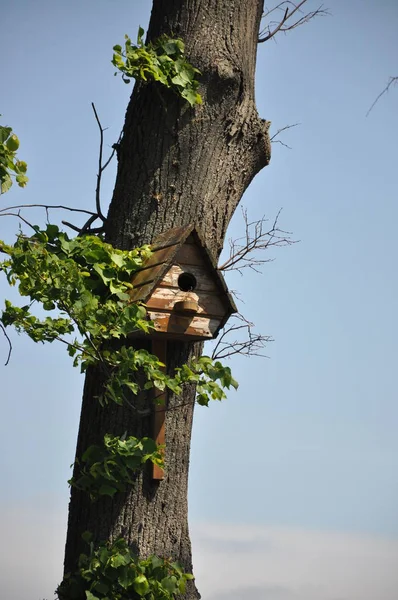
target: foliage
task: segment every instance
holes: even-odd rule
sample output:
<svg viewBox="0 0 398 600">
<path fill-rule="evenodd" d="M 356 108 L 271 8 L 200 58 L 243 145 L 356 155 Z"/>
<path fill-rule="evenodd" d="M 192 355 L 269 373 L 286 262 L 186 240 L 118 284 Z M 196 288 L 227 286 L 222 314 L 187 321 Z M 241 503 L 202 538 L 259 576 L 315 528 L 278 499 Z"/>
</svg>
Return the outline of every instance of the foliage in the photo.
<svg viewBox="0 0 398 600">
<path fill-rule="evenodd" d="M 132 43 L 129 36 L 125 35 L 125 48 L 119 45 L 115 45 L 112 63 L 122 74 L 123 81 L 129 83 L 131 77 L 145 82 L 150 81 L 156 81 L 171 89 L 193 106 L 202 102 L 201 97 L 197 91 L 199 84 L 196 78 L 201 72 L 186 61 L 184 42 L 180 39 L 175 39 L 165 35 L 146 45 L 143 41 L 144 30 L 140 27 L 138 33 L 136 45 Z"/>
<path fill-rule="evenodd" d="M 139 390 L 138 373 L 145 374 L 144 390 L 154 387 L 162 391 L 167 388 L 180 395 L 183 383 L 196 383 L 198 387 L 198 403 L 207 405 L 211 398 L 220 400 L 226 396 L 223 388 L 237 387 L 237 383 L 231 377 L 230 369 L 204 356 L 177 370 L 173 378 L 162 370 L 163 365 L 156 356 L 143 349 L 134 348 L 128 340 L 132 333 L 148 333 L 153 326 L 147 318 L 144 306 L 129 302 L 130 281 L 132 273 L 139 269 L 151 253 L 148 246 L 129 251 L 118 250 L 95 236 L 82 236 L 71 239 L 55 225 L 48 224 L 45 231 L 34 225 L 34 234 L 30 238 L 20 233 L 13 247 L 0 242 L 0 250 L 9 256 L 0 266 L 11 285 L 19 284 L 20 295 L 30 297 L 30 303 L 18 308 L 8 301 L 0 317 L 0 323 L 5 327 L 12 325 L 20 332 L 24 332 L 36 342 L 51 342 L 57 340 L 65 343 L 69 354 L 74 358 L 74 366 L 79 365 L 83 373 L 91 366 L 99 366 L 103 372 L 105 381 L 100 402 L 121 404 L 127 400 L 127 393 L 137 394 Z M 37 302 L 47 311 L 58 311 L 59 316 L 40 319 L 32 313 L 32 306 Z"/>
<path fill-rule="evenodd" d="M 13 183 L 12 177 L 14 177 L 20 187 L 25 187 L 28 181 L 28 177 L 26 176 L 27 168 L 26 162 L 17 159 L 16 154 L 20 144 L 18 137 L 12 133 L 12 128 L 10 127 L 0 125 L 0 177 L 1 193 L 5 193 L 9 190 Z"/>
<path fill-rule="evenodd" d="M 93 445 L 86 450 L 78 463 L 80 470 L 78 477 L 73 477 L 68 483 L 90 494 L 91 500 L 96 500 L 99 496 L 106 495 L 113 497 L 116 492 L 125 491 L 126 485 L 133 482 L 132 476 L 149 460 L 163 468 L 163 459 L 161 453 L 154 440 L 147 438 L 138 439 L 132 436 L 128 437 L 124 436 L 120 437 L 105 434 L 103 446 Z"/>
<path fill-rule="evenodd" d="M 194 577 L 190 574 L 184 573 L 179 564 L 167 559 L 161 559 L 156 556 L 152 556 L 146 559 L 138 559 L 129 548 L 124 539 L 119 538 L 112 544 L 100 544 L 96 549 L 91 541 L 91 536 L 87 531 L 83 536 L 90 546 L 89 554 L 82 554 L 79 559 L 79 568 L 75 574 L 66 576 L 56 592 L 61 600 L 79 600 L 85 595 L 87 600 L 138 600 L 142 598 L 149 600 L 173 600 L 177 594 L 184 594 L 186 586 L 186 581 Z"/>
</svg>

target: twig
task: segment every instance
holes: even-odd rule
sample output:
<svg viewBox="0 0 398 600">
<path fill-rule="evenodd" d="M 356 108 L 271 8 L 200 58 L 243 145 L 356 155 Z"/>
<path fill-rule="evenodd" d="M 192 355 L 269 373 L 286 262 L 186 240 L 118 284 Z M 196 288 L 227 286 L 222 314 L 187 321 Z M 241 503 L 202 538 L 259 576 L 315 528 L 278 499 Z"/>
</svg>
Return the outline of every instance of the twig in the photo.
<svg viewBox="0 0 398 600">
<path fill-rule="evenodd" d="M 266 18 L 276 11 L 283 11 L 283 18 L 279 21 L 270 21 L 266 27 L 260 32 L 259 43 L 265 42 L 274 37 L 279 31 L 286 32 L 291 30 L 309 21 L 313 18 L 319 16 L 326 16 L 330 14 L 327 9 L 323 9 L 323 5 L 320 6 L 315 10 L 305 14 L 300 10 L 307 0 L 301 0 L 298 4 L 289 0 L 284 0 L 271 9 L 265 11 L 262 18 Z M 291 22 L 290 20 L 298 11 L 303 15 L 295 21 Z"/>
<path fill-rule="evenodd" d="M 63 205 L 58 205 L 36 204 L 20 204 L 22 205 L 17 205 L 0 209 L 0 214 L 6 211 L 18 209 L 29 208 L 45 208 L 46 210 L 51 209 L 58 209 L 67 210 L 73 212 L 78 212 L 87 214 L 91 215 L 95 215 L 97 214 L 87 210 L 70 207 Z"/>
<path fill-rule="evenodd" d="M 101 179 L 102 173 L 105 167 L 102 166 L 103 144 L 103 134 L 105 130 L 102 126 L 97 113 L 94 103 L 92 101 L 91 105 L 99 128 L 100 134 L 100 145 L 99 149 L 98 170 L 97 176 L 96 197 L 96 209 L 98 217 L 104 222 L 105 218 L 103 215 L 101 210 L 100 197 Z M 110 160 L 107 160 L 106 166 L 109 164 Z M 115 151 L 113 149 L 111 156 L 112 157 Z"/>
<path fill-rule="evenodd" d="M 374 107 L 383 95 L 388 92 L 390 87 L 393 83 L 395 86 L 398 82 L 398 76 L 393 76 L 395 77 L 390 77 L 388 82 L 386 86 L 383 90 L 377 97 L 369 109 L 366 114 L 366 118 L 368 116 Z"/>
<path fill-rule="evenodd" d="M 230 252 L 230 256 L 218 269 L 222 271 L 235 270 L 242 274 L 242 269 L 249 268 L 257 272 L 261 272 L 259 266 L 270 261 L 273 259 L 263 258 L 257 258 L 252 256 L 253 252 L 260 250 L 265 250 L 274 246 L 285 246 L 297 243 L 290 238 L 291 233 L 281 230 L 277 225 L 279 217 L 281 211 L 279 211 L 271 227 L 265 231 L 264 225 L 269 221 L 264 217 L 257 221 L 249 222 L 246 209 L 242 209 L 243 216 L 245 223 L 245 236 L 234 240 L 229 239 Z"/>
<path fill-rule="evenodd" d="M 4 366 L 7 366 L 9 362 L 11 356 L 12 350 L 12 344 L 10 339 L 6 331 L 4 326 L 0 323 L 0 327 L 4 335 L 5 336 L 9 346 L 8 355 L 5 363 Z"/>
<path fill-rule="evenodd" d="M 289 149 L 291 149 L 291 147 L 287 144 L 286 143 L 281 141 L 281 140 L 276 139 L 279 134 L 291 128 L 297 127 L 298 126 L 302 124 L 300 123 L 294 123 L 296 124 L 287 125 L 277 130 L 275 134 L 269 140 L 273 143 L 278 143 Z"/>
<path fill-rule="evenodd" d="M 13 216 L 18 218 L 37 233 L 36 230 L 32 224 L 23 217 L 22 216 L 20 213 L 20 211 L 16 212 L 18 213 L 6 212 L 0 212 L 0 217 L 3 216 Z"/>
<path fill-rule="evenodd" d="M 212 356 L 213 359 L 223 359 L 238 354 L 245 356 L 255 356 L 268 357 L 262 351 L 265 347 L 267 343 L 273 341 L 272 337 L 252 332 L 254 324 L 249 321 L 242 315 L 238 313 L 232 316 L 237 323 L 224 328 L 222 333 L 213 351 Z M 246 332 L 244 339 L 235 338 L 228 342 L 228 337 L 239 335 L 238 333 Z"/>
</svg>

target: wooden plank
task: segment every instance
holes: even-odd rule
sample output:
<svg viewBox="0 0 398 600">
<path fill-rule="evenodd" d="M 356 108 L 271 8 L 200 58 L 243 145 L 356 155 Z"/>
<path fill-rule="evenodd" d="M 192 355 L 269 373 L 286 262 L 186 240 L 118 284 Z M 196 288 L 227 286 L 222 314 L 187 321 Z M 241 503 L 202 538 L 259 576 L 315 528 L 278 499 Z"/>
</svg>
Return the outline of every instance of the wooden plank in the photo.
<svg viewBox="0 0 398 600">
<path fill-rule="evenodd" d="M 165 413 L 167 398 L 167 392 L 165 391 L 161 392 L 154 387 L 154 402 L 153 431 L 152 436 L 158 445 L 165 445 Z M 163 339 L 152 339 L 152 351 L 166 366 L 167 354 L 166 356 L 167 340 Z M 157 465 L 153 464 L 152 467 L 152 478 L 155 480 L 164 480 L 164 470 Z M 163 449 L 163 458 L 165 458 L 165 453 Z"/>
<path fill-rule="evenodd" d="M 203 254 L 197 246 L 191 243 L 191 244 L 184 243 L 178 251 L 175 258 L 175 263 L 181 263 L 187 265 L 202 266 L 206 268 L 207 264 L 204 259 Z"/>
<path fill-rule="evenodd" d="M 176 251 L 176 244 L 168 247 L 159 249 L 154 251 L 153 252 L 150 257 L 145 263 L 144 268 L 156 265 L 161 264 L 169 263 L 170 258 L 173 256 Z"/>
<path fill-rule="evenodd" d="M 153 284 L 146 284 L 148 285 L 144 285 L 134 288 L 129 292 L 130 298 L 132 302 L 136 302 L 141 300 L 144 301 L 148 296 L 151 292 L 153 288 Z"/>
<path fill-rule="evenodd" d="M 160 277 L 164 269 L 164 265 L 157 265 L 148 268 L 144 268 L 139 271 L 135 273 L 131 280 L 132 284 L 137 286 L 139 285 L 146 284 L 155 280 Z"/>
<path fill-rule="evenodd" d="M 163 248 L 172 245 L 183 243 L 190 234 L 193 228 L 193 225 L 189 225 L 171 229 L 164 232 L 157 237 L 153 244 L 154 249 Z"/>
<path fill-rule="evenodd" d="M 191 336 L 197 339 L 212 339 L 220 324 L 221 319 L 197 316 L 183 315 L 175 313 L 162 312 L 149 310 L 148 313 L 149 318 L 154 322 L 156 332 L 170 333 L 174 336 L 178 335 L 180 338 L 184 337 L 188 338 Z"/>
<path fill-rule="evenodd" d="M 221 299 L 215 293 L 201 292 L 198 293 L 192 292 L 187 293 L 175 288 L 157 286 L 151 295 L 146 304 L 148 308 L 160 309 L 165 310 L 172 311 L 176 302 L 182 301 L 188 297 L 198 303 L 198 314 L 205 316 L 223 317 L 226 311 L 225 306 Z"/>
<path fill-rule="evenodd" d="M 195 292 L 204 291 L 213 291 L 217 292 L 219 289 L 214 279 L 209 272 L 209 268 L 189 265 L 185 269 L 183 265 L 173 265 L 168 271 L 159 283 L 158 285 L 178 288 L 178 278 L 184 271 L 193 274 L 196 279 L 197 283 L 195 288 Z"/>
</svg>

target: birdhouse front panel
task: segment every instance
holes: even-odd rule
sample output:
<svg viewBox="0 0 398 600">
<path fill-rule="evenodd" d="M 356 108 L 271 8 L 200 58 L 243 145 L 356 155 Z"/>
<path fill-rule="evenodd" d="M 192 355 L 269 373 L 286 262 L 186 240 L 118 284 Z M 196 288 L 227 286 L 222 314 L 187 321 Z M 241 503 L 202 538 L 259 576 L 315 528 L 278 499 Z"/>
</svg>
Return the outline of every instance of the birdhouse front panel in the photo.
<svg viewBox="0 0 398 600">
<path fill-rule="evenodd" d="M 236 309 L 221 275 L 214 265 L 213 261 L 193 225 L 165 233 L 158 244 L 155 243 L 154 252 L 142 270 L 135 275 L 132 282 L 134 287 L 131 297 L 133 301 L 141 300 L 146 304 L 149 318 L 153 321 L 155 329 L 154 333 L 178 339 L 197 340 L 214 338 L 229 317 Z"/>
</svg>

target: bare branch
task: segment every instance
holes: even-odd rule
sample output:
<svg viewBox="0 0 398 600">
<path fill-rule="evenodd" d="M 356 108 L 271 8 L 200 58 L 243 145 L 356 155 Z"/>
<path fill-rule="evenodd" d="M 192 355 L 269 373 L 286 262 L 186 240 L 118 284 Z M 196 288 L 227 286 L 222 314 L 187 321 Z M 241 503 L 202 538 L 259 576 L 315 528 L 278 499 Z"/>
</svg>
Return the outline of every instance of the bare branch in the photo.
<svg viewBox="0 0 398 600">
<path fill-rule="evenodd" d="M 104 223 L 105 218 L 102 214 L 100 202 L 100 197 L 101 179 L 104 168 L 102 164 L 103 146 L 103 134 L 105 130 L 103 129 L 96 110 L 94 103 L 92 101 L 91 105 L 99 128 L 100 134 L 100 145 L 99 149 L 98 170 L 97 176 L 96 197 L 96 207 L 97 213 L 99 217 Z M 108 159 L 107 163 L 108 165 L 110 161 Z M 114 149 L 112 155 L 114 154 Z"/>
<path fill-rule="evenodd" d="M 16 212 L 18 213 L 8 212 L 2 212 L 0 213 L 0 217 L 3 216 L 12 216 L 18 218 L 34 231 L 35 231 L 36 234 L 36 230 L 35 227 L 20 214 L 20 211 Z"/>
<path fill-rule="evenodd" d="M 398 76 L 393 76 L 395 77 L 390 77 L 386 86 L 382 91 L 377 97 L 369 109 L 366 114 L 366 118 L 368 116 L 374 107 L 383 95 L 388 92 L 390 87 L 394 84 L 395 86 L 398 82 Z"/>
<path fill-rule="evenodd" d="M 285 0 L 270 9 L 266 9 L 262 17 L 264 19 L 269 19 L 273 12 L 282 12 L 284 16 L 279 20 L 269 20 L 268 24 L 260 31 L 260 36 L 257 42 L 262 43 L 274 37 L 279 31 L 286 32 L 296 28 L 305 23 L 318 16 L 326 16 L 330 14 L 328 10 L 323 8 L 323 4 L 315 10 L 305 13 L 300 9 L 308 0 L 301 0 L 300 2 L 296 3 L 289 0 Z M 292 17 L 297 13 L 296 18 L 292 20 Z"/>
<path fill-rule="evenodd" d="M 262 351 L 265 347 L 267 343 L 273 341 L 272 336 L 267 336 L 253 332 L 254 324 L 249 321 L 242 315 L 238 313 L 231 317 L 229 326 L 224 328 L 213 351 L 212 356 L 213 359 L 223 359 L 237 354 L 245 356 L 256 356 L 267 357 Z"/>
<path fill-rule="evenodd" d="M 12 350 L 12 344 L 10 339 L 6 331 L 4 326 L 0 323 L 0 327 L 8 343 L 9 348 L 7 358 L 5 363 L 4 366 L 7 366 L 9 362 L 11 356 Z"/>
<path fill-rule="evenodd" d="M 81 229 L 81 228 L 72 224 L 67 221 L 63 220 L 62 223 L 64 225 L 70 228 L 74 231 L 75 231 L 80 234 L 82 230 Z"/>
<path fill-rule="evenodd" d="M 278 143 L 289 149 L 291 149 L 291 147 L 287 144 L 281 140 L 277 139 L 277 136 L 284 131 L 298 126 L 302 124 L 300 123 L 296 123 L 294 124 L 288 125 L 281 128 L 277 130 L 275 134 L 269 140 L 273 143 Z"/>
<path fill-rule="evenodd" d="M 6 211 L 18 209 L 29 208 L 43 208 L 47 210 L 52 209 L 58 209 L 67 210 L 73 212 L 78 212 L 87 214 L 91 215 L 95 215 L 97 214 L 87 210 L 70 207 L 63 205 L 58 205 L 36 204 L 21 204 L 0 209 L 0 214 Z"/>
<path fill-rule="evenodd" d="M 245 223 L 245 236 L 234 240 L 229 239 L 230 252 L 230 256 L 218 269 L 222 271 L 235 270 L 242 274 L 242 269 L 249 268 L 257 272 L 261 272 L 259 267 L 265 263 L 272 261 L 273 259 L 252 256 L 254 251 L 261 250 L 265 250 L 271 247 L 291 245 L 296 242 L 290 238 L 291 233 L 281 230 L 277 225 L 279 217 L 281 211 L 279 211 L 271 227 L 264 227 L 268 220 L 264 217 L 257 221 L 249 222 L 246 209 L 242 209 L 243 216 Z"/>
<path fill-rule="evenodd" d="M 102 127 L 96 108 L 93 102 L 91 104 L 100 133 L 100 141 L 98 163 L 97 183 L 95 195 L 96 213 L 91 213 L 92 215 L 80 229 L 69 222 L 63 221 L 63 224 L 78 232 L 79 236 L 88 233 L 99 233 L 103 232 L 106 221 L 106 217 L 103 215 L 101 207 L 101 182 L 103 173 L 110 163 L 118 149 L 122 134 L 120 133 L 117 143 L 113 144 L 111 154 L 103 165 L 103 156 L 104 132 L 107 129 Z M 98 228 L 91 228 L 91 226 L 98 217 L 103 222 L 103 226 Z"/>
</svg>

